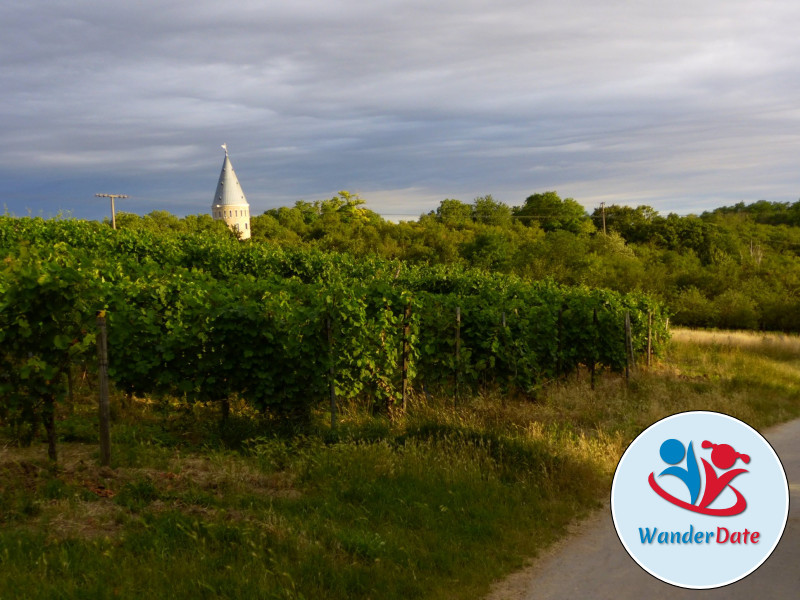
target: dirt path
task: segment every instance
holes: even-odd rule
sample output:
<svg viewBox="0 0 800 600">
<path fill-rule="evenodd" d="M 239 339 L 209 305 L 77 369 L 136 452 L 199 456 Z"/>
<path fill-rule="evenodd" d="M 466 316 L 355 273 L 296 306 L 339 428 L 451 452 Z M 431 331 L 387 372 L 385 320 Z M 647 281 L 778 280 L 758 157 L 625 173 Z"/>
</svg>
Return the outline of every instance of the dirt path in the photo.
<svg viewBox="0 0 800 600">
<path fill-rule="evenodd" d="M 618 600 L 706 598 L 731 600 L 760 598 L 789 599 L 800 597 L 800 419 L 770 429 L 764 433 L 782 460 L 790 485 L 790 508 L 788 524 L 780 543 L 768 560 L 751 575 L 734 584 L 714 590 L 685 590 L 662 582 L 643 571 L 625 552 L 615 533 L 610 511 L 607 507 L 576 527 L 576 534 L 559 544 L 530 567 L 497 584 L 486 600 L 543 600 L 568 598 L 575 599 Z"/>
</svg>

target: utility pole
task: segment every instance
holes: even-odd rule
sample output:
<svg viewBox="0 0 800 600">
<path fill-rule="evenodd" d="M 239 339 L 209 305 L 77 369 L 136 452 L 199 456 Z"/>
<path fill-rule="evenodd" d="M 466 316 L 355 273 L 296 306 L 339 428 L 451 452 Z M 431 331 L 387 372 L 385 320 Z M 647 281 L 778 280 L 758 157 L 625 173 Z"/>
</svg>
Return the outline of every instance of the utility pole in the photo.
<svg viewBox="0 0 800 600">
<path fill-rule="evenodd" d="M 601 202 L 600 205 L 602 217 L 603 232 L 605 236 L 607 234 L 606 227 L 605 206 L 605 202 Z"/>
<path fill-rule="evenodd" d="M 112 228 L 116 230 L 115 209 L 115 199 L 119 198 L 122 199 L 128 198 L 128 195 L 114 194 L 95 194 L 96 197 L 105 197 L 110 198 L 112 219 Z"/>
</svg>

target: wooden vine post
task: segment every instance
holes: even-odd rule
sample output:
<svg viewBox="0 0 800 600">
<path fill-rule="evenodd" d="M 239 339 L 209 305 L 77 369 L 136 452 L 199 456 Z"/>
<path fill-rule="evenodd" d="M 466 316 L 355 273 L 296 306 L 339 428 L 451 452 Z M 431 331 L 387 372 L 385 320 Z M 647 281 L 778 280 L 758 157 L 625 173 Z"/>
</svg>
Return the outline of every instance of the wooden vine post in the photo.
<svg viewBox="0 0 800 600">
<path fill-rule="evenodd" d="M 109 467 L 111 450 L 110 437 L 110 416 L 108 368 L 106 312 L 102 310 L 97 313 L 98 339 L 97 337 L 99 372 L 99 417 L 100 429 L 99 433 L 100 443 L 100 460 L 101 466 Z"/>
<path fill-rule="evenodd" d="M 595 390 L 596 374 L 597 352 L 599 332 L 599 323 L 598 319 L 597 308 L 593 308 L 593 344 L 590 368 L 591 378 L 591 389 Z"/>
<path fill-rule="evenodd" d="M 562 357 L 563 349 L 562 338 L 564 304 L 562 303 L 558 311 L 557 324 L 556 341 L 557 345 L 556 354 L 556 379 L 560 377 L 562 370 Z"/>
<path fill-rule="evenodd" d="M 647 366 L 650 367 L 651 366 L 652 346 L 652 332 L 653 314 L 651 310 L 648 314 L 648 321 L 647 344 Z"/>
<path fill-rule="evenodd" d="M 454 401 L 454 409 L 457 403 L 459 390 L 460 376 L 460 347 L 461 339 L 460 335 L 461 323 L 461 308 L 456 306 L 456 324 L 455 347 L 455 378 Z"/>
<path fill-rule="evenodd" d="M 501 314 L 501 331 L 502 349 L 507 363 L 509 361 L 508 340 L 508 335 L 505 310 L 503 310 Z M 512 382 L 516 380 L 516 363 L 515 365 L 515 376 L 512 381 L 510 372 L 507 377 L 507 385 L 510 389 Z M 501 396 L 501 405 L 504 409 L 506 405 L 506 398 L 507 394 L 503 393 Z"/>
<path fill-rule="evenodd" d="M 330 412 L 331 431 L 336 429 L 337 415 L 337 402 L 335 386 L 334 342 L 333 338 L 331 317 L 326 317 L 326 330 L 328 346 L 329 368 L 328 378 L 329 378 Z"/>
<path fill-rule="evenodd" d="M 624 322 L 625 336 L 626 360 L 626 380 L 630 380 L 630 373 L 634 366 L 633 361 L 633 356 L 632 333 L 631 328 L 630 313 L 626 309 Z"/>
<path fill-rule="evenodd" d="M 410 333 L 412 308 L 409 300 L 404 313 L 402 351 L 402 408 L 405 415 L 407 408 L 409 388 L 408 381 L 408 377 L 410 350 Z"/>
</svg>

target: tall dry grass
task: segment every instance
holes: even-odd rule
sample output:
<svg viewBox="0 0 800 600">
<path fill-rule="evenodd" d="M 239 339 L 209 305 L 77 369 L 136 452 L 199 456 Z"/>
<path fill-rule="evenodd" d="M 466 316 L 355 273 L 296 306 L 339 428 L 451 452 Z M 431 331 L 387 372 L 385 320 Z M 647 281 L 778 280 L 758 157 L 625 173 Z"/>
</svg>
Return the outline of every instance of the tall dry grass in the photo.
<svg viewBox="0 0 800 600">
<path fill-rule="evenodd" d="M 192 412 L 183 419 L 161 421 L 151 407 L 120 417 L 114 428 L 114 468 L 107 471 L 95 467 L 96 444 L 64 443 L 60 470 L 47 469 L 44 448 L 21 449 L 0 444 L 0 597 L 34 598 L 141 597 L 141 582 L 146 580 L 150 597 L 203 598 L 212 590 L 214 597 L 444 599 L 482 597 L 492 580 L 505 575 L 564 533 L 568 524 L 607 499 L 614 467 L 626 446 L 640 431 L 662 417 L 685 410 L 713 410 L 728 413 L 760 428 L 800 415 L 800 340 L 792 336 L 675 330 L 666 356 L 649 368 L 638 368 L 628 382 L 619 374 L 603 373 L 593 390 L 587 373 L 547 386 L 535 400 L 505 397 L 498 391 L 480 393 L 452 407 L 452 398 L 418 399 L 404 418 L 392 421 L 356 404 L 341 406 L 338 431 L 329 431 L 325 412 L 318 415 L 318 431 L 292 438 L 250 436 L 255 427 L 243 413 L 230 417 L 242 427 L 213 439 L 212 413 Z M 78 412 L 60 424 L 74 439 L 89 433 Z M 240 451 L 229 450 L 233 433 L 238 434 Z"/>
</svg>

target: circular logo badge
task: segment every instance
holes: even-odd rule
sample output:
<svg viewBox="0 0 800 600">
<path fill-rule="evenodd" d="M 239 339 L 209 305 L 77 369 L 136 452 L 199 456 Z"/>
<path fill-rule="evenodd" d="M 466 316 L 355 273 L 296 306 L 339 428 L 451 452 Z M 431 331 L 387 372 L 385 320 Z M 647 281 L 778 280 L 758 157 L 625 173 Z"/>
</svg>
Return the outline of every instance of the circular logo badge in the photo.
<svg viewBox="0 0 800 600">
<path fill-rule="evenodd" d="M 787 522 L 789 506 L 789 487 L 782 464 L 769 443 L 755 430 L 741 421 L 722 413 L 696 411 L 677 414 L 658 421 L 639 435 L 625 451 L 616 469 L 611 492 L 612 516 L 618 537 L 631 557 L 648 573 L 672 585 L 694 589 L 707 589 L 728 585 L 750 574 L 766 560 L 777 545 Z"/>
</svg>

